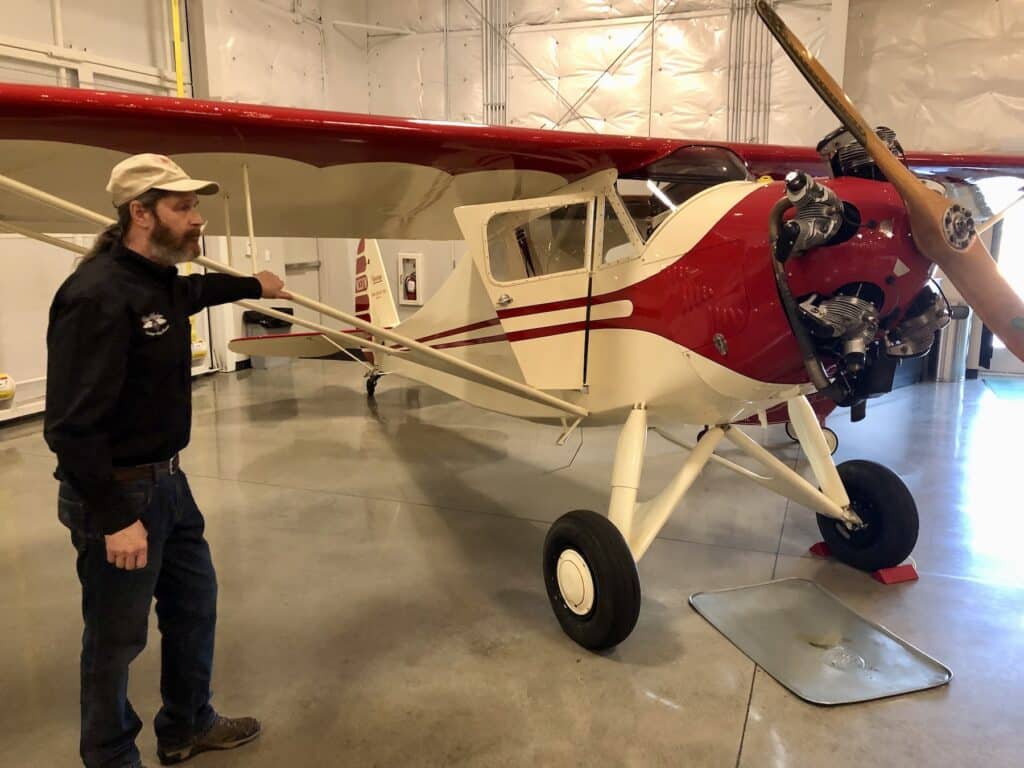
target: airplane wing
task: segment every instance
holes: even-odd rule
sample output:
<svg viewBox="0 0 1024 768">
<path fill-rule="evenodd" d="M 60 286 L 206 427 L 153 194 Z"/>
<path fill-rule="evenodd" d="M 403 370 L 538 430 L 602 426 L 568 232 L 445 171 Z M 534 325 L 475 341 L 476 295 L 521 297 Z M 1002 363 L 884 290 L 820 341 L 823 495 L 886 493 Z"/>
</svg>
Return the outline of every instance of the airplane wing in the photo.
<svg viewBox="0 0 1024 768">
<path fill-rule="evenodd" d="M 457 206 L 542 196 L 596 171 L 615 168 L 620 176 L 643 178 L 656 171 L 710 180 L 782 175 L 795 168 L 827 176 L 827 166 L 812 148 L 602 135 L 462 124 L 86 90 L 0 84 L 0 174 L 50 192 L 93 211 L 113 211 L 104 188 L 111 167 L 130 153 L 157 152 L 170 155 L 195 177 L 217 180 L 228 194 L 203 206 L 210 234 L 225 234 L 229 219 L 235 232 L 242 231 L 245 218 L 242 166 L 248 166 L 257 233 L 266 236 L 461 239 L 452 211 Z M 1005 155 L 958 155 L 910 152 L 906 158 L 912 169 L 942 182 L 972 184 L 995 175 L 1024 178 L 1024 157 Z M 92 233 L 96 227 L 5 188 L 0 189 L 0 215 L 4 220 L 39 232 Z"/>
</svg>

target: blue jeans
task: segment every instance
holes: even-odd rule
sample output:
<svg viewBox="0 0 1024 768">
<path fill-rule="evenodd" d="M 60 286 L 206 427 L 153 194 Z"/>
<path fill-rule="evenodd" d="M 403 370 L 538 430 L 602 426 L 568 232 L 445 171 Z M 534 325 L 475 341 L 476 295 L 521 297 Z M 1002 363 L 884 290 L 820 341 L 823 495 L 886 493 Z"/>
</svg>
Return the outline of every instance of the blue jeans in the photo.
<svg viewBox="0 0 1024 768">
<path fill-rule="evenodd" d="M 154 596 L 161 635 L 161 692 L 163 705 L 153 722 L 159 744 L 165 747 L 181 746 L 209 728 L 214 718 L 210 690 L 216 617 L 217 584 L 209 548 L 204 536 L 204 520 L 194 500 L 184 473 L 162 471 L 154 478 L 123 483 L 123 489 L 148 531 L 148 562 L 145 568 L 126 572 L 107 562 L 105 541 L 79 496 L 67 482 L 60 483 L 58 517 L 71 530 L 71 540 L 77 552 L 77 571 L 82 587 L 82 610 L 84 621 L 81 661 L 81 730 L 80 753 L 86 768 L 118 768 L 139 764 L 140 757 L 134 741 L 143 725 L 127 698 L 129 664 L 146 646 L 149 610 Z"/>
</svg>

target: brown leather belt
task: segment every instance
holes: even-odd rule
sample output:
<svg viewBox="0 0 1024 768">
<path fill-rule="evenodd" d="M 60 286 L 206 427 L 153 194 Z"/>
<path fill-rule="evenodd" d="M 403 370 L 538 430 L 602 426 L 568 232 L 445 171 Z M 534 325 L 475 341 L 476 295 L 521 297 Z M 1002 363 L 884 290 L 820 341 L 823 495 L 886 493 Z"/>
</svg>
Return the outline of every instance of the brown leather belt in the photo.
<svg viewBox="0 0 1024 768">
<path fill-rule="evenodd" d="M 112 472 L 115 479 L 121 481 L 128 481 L 142 479 L 155 479 L 164 474 L 176 474 L 179 470 L 179 456 L 175 455 L 170 460 L 128 467 L 115 467 Z"/>
</svg>

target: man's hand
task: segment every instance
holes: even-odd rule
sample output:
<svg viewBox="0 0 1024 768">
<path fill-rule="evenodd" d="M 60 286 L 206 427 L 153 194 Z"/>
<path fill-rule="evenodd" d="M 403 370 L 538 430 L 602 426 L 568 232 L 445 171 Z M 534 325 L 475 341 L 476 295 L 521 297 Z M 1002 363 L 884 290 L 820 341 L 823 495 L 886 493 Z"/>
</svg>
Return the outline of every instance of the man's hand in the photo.
<svg viewBox="0 0 1024 768">
<path fill-rule="evenodd" d="M 145 568 L 147 563 L 148 543 L 148 533 L 142 522 L 138 520 L 129 526 L 105 537 L 107 557 L 108 562 L 121 569 L 130 570 Z"/>
<path fill-rule="evenodd" d="M 271 271 L 262 271 L 254 275 L 260 283 L 262 291 L 261 298 L 274 298 L 291 299 L 291 294 L 284 290 L 284 281 Z"/>
</svg>

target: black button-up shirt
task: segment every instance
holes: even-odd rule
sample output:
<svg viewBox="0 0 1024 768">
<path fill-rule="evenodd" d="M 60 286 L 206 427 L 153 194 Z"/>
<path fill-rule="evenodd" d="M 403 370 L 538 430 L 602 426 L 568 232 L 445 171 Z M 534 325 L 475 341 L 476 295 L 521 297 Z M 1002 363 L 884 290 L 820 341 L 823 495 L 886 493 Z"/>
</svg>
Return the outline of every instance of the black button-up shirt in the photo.
<svg viewBox="0 0 1024 768">
<path fill-rule="evenodd" d="M 113 468 L 168 460 L 189 443 L 191 422 L 191 335 L 188 317 L 206 307 L 261 295 L 259 280 L 218 274 L 179 276 L 175 267 L 162 267 L 120 244 L 84 263 L 59 288 L 51 306 L 47 336 L 48 360 L 44 437 L 58 459 L 58 476 L 68 481 L 82 496 L 92 519 L 104 533 L 116 532 L 138 519 L 120 494 L 113 477 Z"/>
</svg>

